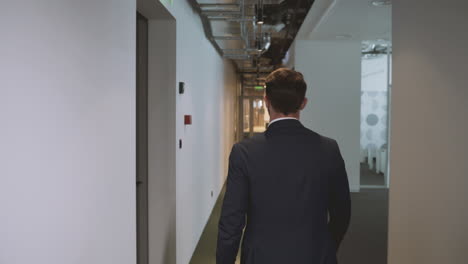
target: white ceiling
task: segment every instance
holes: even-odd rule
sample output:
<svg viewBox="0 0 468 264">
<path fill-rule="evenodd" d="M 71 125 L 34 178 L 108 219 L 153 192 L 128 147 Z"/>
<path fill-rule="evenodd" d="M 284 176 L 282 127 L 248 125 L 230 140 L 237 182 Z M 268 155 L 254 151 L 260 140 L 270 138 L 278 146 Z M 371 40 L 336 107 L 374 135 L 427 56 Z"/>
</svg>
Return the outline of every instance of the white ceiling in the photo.
<svg viewBox="0 0 468 264">
<path fill-rule="evenodd" d="M 378 7 L 372 6 L 372 0 L 316 0 L 308 14 L 297 36 L 297 39 L 320 40 L 338 40 L 343 39 L 364 40 L 391 39 L 391 6 Z"/>
</svg>

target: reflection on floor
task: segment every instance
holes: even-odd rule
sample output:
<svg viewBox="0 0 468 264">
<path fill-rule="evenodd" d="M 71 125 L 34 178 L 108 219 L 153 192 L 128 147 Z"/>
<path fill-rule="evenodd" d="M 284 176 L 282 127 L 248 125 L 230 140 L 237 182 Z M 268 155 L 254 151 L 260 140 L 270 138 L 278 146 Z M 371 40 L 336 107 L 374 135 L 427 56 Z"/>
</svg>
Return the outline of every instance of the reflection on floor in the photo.
<svg viewBox="0 0 468 264">
<path fill-rule="evenodd" d="M 376 173 L 376 171 L 374 170 L 370 170 L 368 164 L 366 163 L 361 163 L 360 166 L 361 179 L 361 183 L 359 184 L 363 185 L 378 186 L 385 185 L 385 181 L 384 174 L 380 173 Z M 374 169 L 375 167 L 375 160 L 374 162 Z"/>
<path fill-rule="evenodd" d="M 340 264 L 387 264 L 387 229 L 388 207 L 388 190 L 384 189 L 361 189 L 361 193 L 352 193 L 352 221 L 348 232 L 341 246 L 338 256 Z M 190 263 L 191 264 L 216 264 L 215 257 L 218 219 L 220 215 L 221 203 L 224 196 L 224 191 L 220 196 L 200 239 Z"/>
</svg>

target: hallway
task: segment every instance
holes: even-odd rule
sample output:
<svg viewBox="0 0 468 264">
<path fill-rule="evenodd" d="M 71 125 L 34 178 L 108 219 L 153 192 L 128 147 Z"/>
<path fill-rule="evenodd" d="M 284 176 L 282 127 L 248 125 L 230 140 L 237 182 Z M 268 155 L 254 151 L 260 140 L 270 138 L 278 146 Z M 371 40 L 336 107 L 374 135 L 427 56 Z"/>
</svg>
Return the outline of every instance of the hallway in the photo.
<svg viewBox="0 0 468 264">
<path fill-rule="evenodd" d="M 352 199 L 353 213 L 350 227 L 341 247 L 338 256 L 339 264 L 387 264 L 387 245 L 388 193 L 388 189 L 363 189 L 358 193 L 352 193 Z M 224 196 L 224 190 L 223 190 L 210 217 L 189 264 L 216 264 L 215 258 L 218 221 L 221 211 L 222 200 Z"/>
<path fill-rule="evenodd" d="M 333 172 L 346 170 L 352 202 L 351 223 L 337 256 L 339 264 L 467 264 L 468 234 L 468 130 L 467 17 L 468 1 L 324 0 L 147 0 L 91 1 L 23 0 L 0 2 L 0 33 L 4 40 L 0 50 L 0 264 L 215 264 L 218 225 L 232 149 L 234 165 L 249 160 L 249 169 L 234 174 L 266 180 L 257 190 L 243 180 L 232 205 L 252 214 L 268 212 L 252 230 L 267 238 L 252 241 L 269 252 L 250 247 L 252 254 L 266 256 L 267 264 L 296 264 L 309 259 L 307 255 L 324 256 L 310 251 L 309 241 L 320 237 L 315 229 L 308 232 L 310 208 L 321 208 L 321 228 L 326 222 L 326 205 L 346 200 L 346 212 L 350 205 L 346 189 L 346 199 L 316 199 L 321 194 L 340 194 L 345 188 L 327 193 L 326 181 L 307 182 L 309 173 L 324 174 L 310 160 L 312 150 L 320 156 L 319 167 L 337 164 Z M 235 143 L 263 132 L 281 117 L 296 118 L 307 128 L 336 141 L 341 155 L 325 155 L 340 163 L 328 162 L 300 129 L 284 129 L 284 140 L 272 140 L 271 147 L 232 147 Z M 292 69 L 303 76 L 268 78 L 278 68 Z M 275 173 L 302 177 L 294 184 L 276 180 Z M 314 189 L 318 190 L 301 206 L 299 189 Z M 245 186 L 263 203 L 249 207 Z M 226 241 L 240 236 L 235 223 L 226 234 Z M 365 157 L 381 161 L 378 167 L 360 163 Z M 288 223 L 283 227 L 269 224 L 272 219 Z M 227 250 L 226 259 L 233 261 L 234 250 Z M 335 218 L 347 223 L 349 218 L 347 213 Z M 278 196 L 292 199 L 272 203 Z M 284 189 L 292 195 L 279 195 Z M 321 205 L 308 206 L 311 201 Z M 292 172 L 284 164 L 298 171 Z"/>
</svg>

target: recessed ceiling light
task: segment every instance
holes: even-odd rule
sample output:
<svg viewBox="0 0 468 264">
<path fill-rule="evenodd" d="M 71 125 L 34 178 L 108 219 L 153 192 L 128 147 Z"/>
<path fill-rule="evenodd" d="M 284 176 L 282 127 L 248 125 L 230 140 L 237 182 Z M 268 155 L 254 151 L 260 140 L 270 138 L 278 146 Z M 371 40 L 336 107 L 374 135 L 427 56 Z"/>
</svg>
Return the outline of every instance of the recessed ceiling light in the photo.
<svg viewBox="0 0 468 264">
<path fill-rule="evenodd" d="M 393 3 L 392 2 L 391 0 L 374 0 L 373 2 L 372 0 L 372 5 L 376 7 L 382 7 L 389 6 Z"/>
</svg>

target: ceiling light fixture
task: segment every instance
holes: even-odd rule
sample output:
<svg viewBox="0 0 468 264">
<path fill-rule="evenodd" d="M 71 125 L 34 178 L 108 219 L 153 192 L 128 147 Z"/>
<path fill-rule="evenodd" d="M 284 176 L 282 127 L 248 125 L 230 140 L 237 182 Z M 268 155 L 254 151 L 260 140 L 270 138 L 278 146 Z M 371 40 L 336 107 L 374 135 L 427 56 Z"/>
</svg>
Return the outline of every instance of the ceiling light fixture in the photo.
<svg viewBox="0 0 468 264">
<path fill-rule="evenodd" d="M 341 40 L 351 39 L 352 37 L 352 35 L 346 34 L 339 34 L 341 35 L 336 35 L 335 38 Z"/>
<path fill-rule="evenodd" d="M 392 1 L 390 0 L 376 0 L 372 1 L 372 6 L 377 7 L 384 7 L 392 5 Z"/>
<path fill-rule="evenodd" d="M 258 26 L 259 25 L 263 25 L 264 23 L 264 9 L 263 0 L 259 0 L 257 5 L 255 5 L 257 21 Z"/>
</svg>

